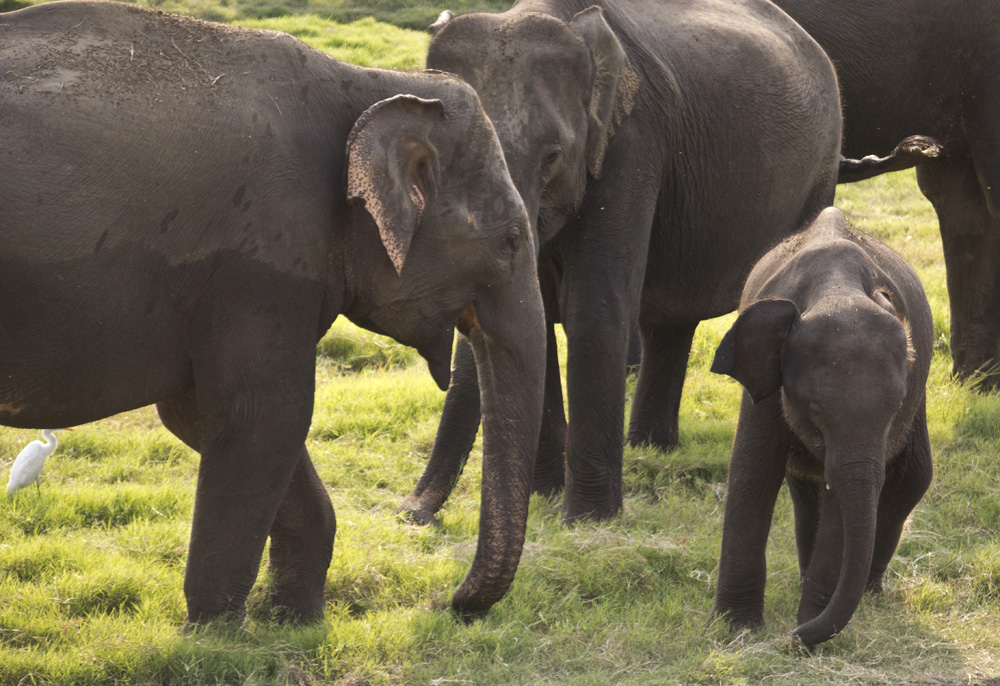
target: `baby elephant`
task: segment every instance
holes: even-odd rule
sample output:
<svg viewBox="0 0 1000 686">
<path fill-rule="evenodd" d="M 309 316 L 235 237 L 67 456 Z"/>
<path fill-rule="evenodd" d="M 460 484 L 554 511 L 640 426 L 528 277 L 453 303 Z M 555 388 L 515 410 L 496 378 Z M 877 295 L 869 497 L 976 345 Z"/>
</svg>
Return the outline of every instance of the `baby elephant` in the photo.
<svg viewBox="0 0 1000 686">
<path fill-rule="evenodd" d="M 766 575 L 765 550 L 775 501 L 783 479 L 787 482 L 794 509 L 796 538 L 803 585 L 795 636 L 809 646 L 828 640 L 847 625 L 867 588 L 879 592 L 882 578 L 898 543 L 905 520 L 930 485 L 932 466 L 925 411 L 925 388 L 933 346 L 932 316 L 918 276 L 902 258 L 881 244 L 852 232 L 840 210 L 828 208 L 804 231 L 775 246 L 754 267 L 743 290 L 739 317 L 718 348 L 711 371 L 733 377 L 745 387 L 730 465 L 721 554 L 713 612 L 738 629 L 761 625 Z"/>
</svg>

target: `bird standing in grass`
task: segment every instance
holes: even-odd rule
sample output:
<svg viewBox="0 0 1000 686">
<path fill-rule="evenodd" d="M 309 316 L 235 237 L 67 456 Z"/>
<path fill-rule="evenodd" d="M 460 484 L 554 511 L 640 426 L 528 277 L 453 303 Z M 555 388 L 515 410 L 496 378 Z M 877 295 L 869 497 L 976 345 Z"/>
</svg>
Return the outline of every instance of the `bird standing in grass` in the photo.
<svg viewBox="0 0 1000 686">
<path fill-rule="evenodd" d="M 12 496 L 20 489 L 33 482 L 40 491 L 40 476 L 45 461 L 56 449 L 58 442 L 53 433 L 62 429 L 42 429 L 42 436 L 44 441 L 36 440 L 31 442 L 18 454 L 11 468 L 7 489 L 8 496 Z"/>
</svg>

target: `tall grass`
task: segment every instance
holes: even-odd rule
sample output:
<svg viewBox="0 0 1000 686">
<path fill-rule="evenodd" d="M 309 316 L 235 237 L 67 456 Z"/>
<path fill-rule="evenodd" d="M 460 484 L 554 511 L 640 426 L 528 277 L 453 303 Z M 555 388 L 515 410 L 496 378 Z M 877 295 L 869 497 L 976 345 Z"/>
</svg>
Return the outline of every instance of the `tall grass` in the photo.
<svg viewBox="0 0 1000 686">
<path fill-rule="evenodd" d="M 912 172 L 840 188 L 838 203 L 858 227 L 882 238 L 912 262 L 925 282 L 939 336 L 928 390 L 930 430 L 936 461 L 935 481 L 913 518 L 886 578 L 885 595 L 866 599 L 846 632 L 808 654 L 790 642 L 799 590 L 789 499 L 779 496 L 768 554 L 769 575 L 763 632 L 731 636 L 708 619 L 718 558 L 727 465 L 739 399 L 738 385 L 708 371 L 714 350 L 733 315 L 702 324 L 696 333 L 681 412 L 681 448 L 672 452 L 625 449 L 625 512 L 609 523 L 562 526 L 558 499 L 532 498 L 524 556 L 512 591 L 487 617 L 468 626 L 457 622 L 444 609 L 474 555 L 478 517 L 480 445 L 435 529 L 416 527 L 394 515 L 397 504 L 416 480 L 430 451 L 443 398 L 414 352 L 339 321 L 318 346 L 316 407 L 307 445 L 338 512 L 337 543 L 327 581 L 327 612 L 324 621 L 301 628 L 273 623 L 259 586 L 251 596 L 249 619 L 241 626 L 184 630 L 183 576 L 198 458 L 161 427 L 152 408 L 139 409 L 62 434 L 60 448 L 47 464 L 41 486 L 0 502 L 0 684 L 336 684 L 340 686 L 375 684 L 957 684 L 1000 673 L 1000 458 L 1000 399 L 976 394 L 949 377 L 948 310 L 940 243 L 932 210 L 917 190 Z M 375 37 L 362 60 L 421 60 L 419 40 L 400 49 Z M 36 432 L 0 428 L 0 474 Z M 292 27 L 308 40 L 327 40 L 308 18 L 267 25 Z M 349 35 L 358 28 L 329 28 Z"/>
</svg>

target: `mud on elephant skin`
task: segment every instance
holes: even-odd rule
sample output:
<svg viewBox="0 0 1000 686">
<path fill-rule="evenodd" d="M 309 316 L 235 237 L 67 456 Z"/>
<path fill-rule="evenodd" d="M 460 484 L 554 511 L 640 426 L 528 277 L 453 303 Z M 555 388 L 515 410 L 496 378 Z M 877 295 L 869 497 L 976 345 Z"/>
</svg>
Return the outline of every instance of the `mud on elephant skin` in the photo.
<svg viewBox="0 0 1000 686">
<path fill-rule="evenodd" d="M 638 321 L 643 353 L 628 434 L 630 442 L 667 447 L 677 444 L 677 415 L 690 346 L 697 322 L 735 309 L 742 283 L 756 259 L 784 237 L 804 228 L 833 198 L 840 151 L 840 104 L 832 65 L 817 44 L 776 7 L 765 1 L 677 0 L 522 0 L 502 14 L 441 15 L 429 48 L 427 66 L 461 76 L 475 88 L 497 130 L 514 183 L 522 195 L 542 246 L 539 271 L 546 308 L 549 348 L 545 387 L 546 405 L 535 475 L 535 490 L 546 493 L 565 487 L 564 518 L 609 518 L 621 510 L 626 356 L 630 329 Z M 475 402 L 448 401 L 427 470 L 401 508 L 425 520 L 442 506 L 460 473 L 474 439 L 478 417 Z M 553 324 L 561 321 L 568 339 L 567 382 L 570 423 L 565 419 Z M 474 399 L 476 376 L 460 347 L 451 395 Z"/>
<path fill-rule="evenodd" d="M 826 641 L 846 626 L 866 590 L 880 590 L 882 577 L 896 549 L 905 521 L 930 484 L 932 466 L 925 411 L 925 389 L 933 346 L 933 318 L 918 277 L 904 260 L 880 243 L 852 232 L 839 209 L 826 209 L 804 233 L 785 240 L 760 260 L 747 280 L 738 318 L 719 346 L 711 371 L 735 377 L 745 388 L 731 457 L 721 553 L 713 614 L 722 616 L 736 629 L 761 625 L 766 575 L 765 551 L 774 504 L 783 479 L 787 482 L 794 509 L 796 540 L 803 586 L 795 636 L 810 645 Z"/>
<path fill-rule="evenodd" d="M 941 144 L 940 154 L 917 163 L 917 177 L 921 190 L 935 208 L 939 222 L 946 265 L 951 319 L 950 329 L 953 372 L 960 378 L 975 380 L 984 389 L 996 388 L 1000 375 L 993 373 L 1000 364 L 1000 119 L 1000 80 L 1000 17 L 995 0 L 964 0 L 958 3 L 926 0 L 902 3 L 861 0 L 774 0 L 776 4 L 804 27 L 823 47 L 836 66 L 844 105 L 844 155 L 854 158 L 886 155 L 902 138 L 916 134 L 932 137 Z"/>
<path fill-rule="evenodd" d="M 523 541 L 532 464 L 539 434 L 545 322 L 535 273 L 537 258 L 525 209 L 506 169 L 498 140 L 472 89 L 454 77 L 363 69 L 331 59 L 284 34 L 221 26 L 116 3 L 56 2 L 0 15 L 0 98 L 4 112 L 0 150 L 0 423 L 18 427 L 71 426 L 155 402 L 166 427 L 201 453 L 185 588 L 190 622 L 241 614 L 270 536 L 273 602 L 293 619 L 320 616 L 335 533 L 334 509 L 304 447 L 313 408 L 316 343 L 339 314 L 419 349 L 445 387 L 456 320 L 462 322 L 481 376 L 486 460 L 479 544 L 472 567 L 452 601 L 459 610 L 483 611 L 503 596 L 515 573 Z"/>
</svg>

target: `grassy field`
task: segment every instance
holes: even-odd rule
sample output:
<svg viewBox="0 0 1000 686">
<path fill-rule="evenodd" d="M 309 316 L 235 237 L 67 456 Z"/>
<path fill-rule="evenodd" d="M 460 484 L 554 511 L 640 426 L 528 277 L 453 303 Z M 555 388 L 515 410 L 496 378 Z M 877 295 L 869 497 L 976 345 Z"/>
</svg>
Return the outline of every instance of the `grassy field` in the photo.
<svg viewBox="0 0 1000 686">
<path fill-rule="evenodd" d="M 473 11 L 501 11 L 512 5 L 512 0 L 123 0 L 164 11 L 179 13 L 219 22 L 243 21 L 250 19 L 275 18 L 293 15 L 311 15 L 316 18 L 344 23 L 367 17 L 397 26 L 424 32 L 444 8 L 458 13 Z M 0 11 L 8 11 L 34 4 L 44 0 L 0 0 Z"/>
<path fill-rule="evenodd" d="M 474 458 L 435 530 L 409 525 L 393 513 L 414 482 L 430 451 L 443 398 L 416 353 L 339 321 L 318 348 L 317 401 L 308 446 L 338 512 L 338 537 L 327 584 L 327 617 L 307 627 L 278 627 L 255 592 L 248 621 L 240 628 L 212 627 L 184 633 L 183 574 L 198 457 L 163 429 L 149 407 L 63 433 L 60 448 L 47 464 L 40 493 L 28 488 L 11 501 L 0 498 L 0 684 L 334 684 L 341 686 L 388 684 L 959 684 L 1000 673 L 1000 398 L 975 394 L 949 378 L 948 311 L 940 244 L 933 213 L 908 172 L 842 188 L 837 202 L 858 227 L 879 236 L 913 263 L 927 286 L 939 338 L 928 391 L 930 428 L 937 468 L 934 484 L 918 509 L 888 573 L 884 596 L 866 599 L 845 633 L 806 655 L 789 640 L 798 598 L 798 579 L 788 494 L 780 496 L 771 538 L 765 631 L 733 637 L 708 621 L 719 549 L 726 469 L 739 398 L 737 383 L 708 373 L 714 349 L 733 317 L 706 322 L 696 336 L 681 414 L 682 447 L 672 453 L 626 449 L 625 513 L 609 523 L 562 526 L 558 499 L 533 498 L 524 557 L 511 593 L 486 618 L 466 627 L 443 610 L 473 557 L 478 515 L 479 462 Z M 343 58 L 386 66 L 418 65 L 424 37 L 404 33 L 371 47 L 393 29 L 369 22 L 342 29 L 315 18 L 271 20 L 266 27 L 290 30 Z M 37 433 L 0 428 L 0 474 Z"/>
</svg>

